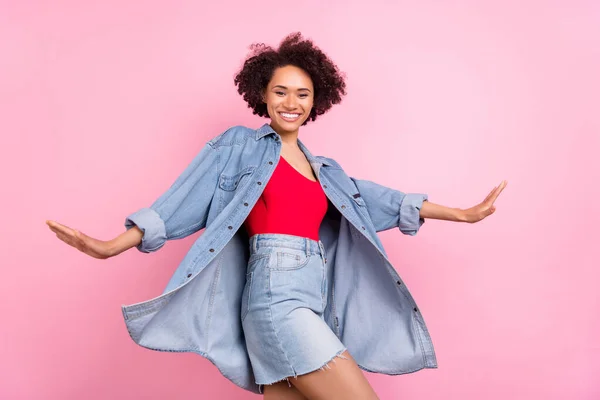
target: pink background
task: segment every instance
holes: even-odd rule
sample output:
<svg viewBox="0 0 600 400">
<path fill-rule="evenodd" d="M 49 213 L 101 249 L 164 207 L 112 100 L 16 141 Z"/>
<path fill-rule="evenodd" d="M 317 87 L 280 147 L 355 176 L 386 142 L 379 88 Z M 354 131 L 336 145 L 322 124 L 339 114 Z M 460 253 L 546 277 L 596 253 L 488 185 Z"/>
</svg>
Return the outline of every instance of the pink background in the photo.
<svg viewBox="0 0 600 400">
<path fill-rule="evenodd" d="M 599 247 L 600 115 L 600 5 L 593 1 L 419 1 L 380 1 L 228 2 L 156 1 L 148 2 L 14 1 L 0 2 L 0 160 L 3 220 L 0 289 L 0 399 L 244 399 L 257 398 L 228 382 L 210 362 L 194 354 L 159 353 L 138 347 L 129 339 L 119 307 L 157 296 L 197 235 L 174 242 L 150 256 L 131 250 L 107 262 L 93 259 L 60 242 L 44 223 L 51 218 L 105 241 L 123 232 L 124 216 L 152 202 L 174 180 L 207 139 L 238 123 L 258 128 L 265 120 L 252 116 L 232 83 L 250 44 L 259 40 L 276 46 L 285 35 L 298 29 L 324 49 L 348 76 L 348 97 L 328 114 L 301 130 L 300 136 L 313 153 L 335 157 L 350 174 L 406 191 L 427 192 L 433 202 L 464 208 L 477 204 L 502 178 L 509 181 L 492 217 L 473 225 L 430 220 L 414 239 L 392 230 L 381 234 L 390 256 L 420 305 L 436 346 L 439 368 L 396 377 L 366 374 L 382 399 L 600 399 Z"/>
</svg>

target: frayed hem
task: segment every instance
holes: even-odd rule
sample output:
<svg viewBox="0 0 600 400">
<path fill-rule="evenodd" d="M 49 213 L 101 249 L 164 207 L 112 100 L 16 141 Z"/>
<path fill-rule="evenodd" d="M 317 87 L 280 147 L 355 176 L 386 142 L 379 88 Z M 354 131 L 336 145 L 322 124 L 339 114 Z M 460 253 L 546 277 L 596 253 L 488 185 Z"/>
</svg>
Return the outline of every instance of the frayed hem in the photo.
<svg viewBox="0 0 600 400">
<path fill-rule="evenodd" d="M 339 352 L 335 355 L 328 361 L 322 366 L 317 370 L 325 370 L 325 368 L 331 369 L 331 367 L 329 365 L 329 363 L 333 361 L 334 363 L 336 362 L 336 358 L 349 359 L 341 354 L 348 350 L 345 348 Z"/>
<path fill-rule="evenodd" d="M 303 375 L 320 370 L 324 371 L 326 369 L 332 369 L 329 365 L 330 362 L 336 362 L 336 358 L 346 359 L 347 360 L 348 358 L 341 354 L 347 350 L 345 347 L 344 349 L 335 354 L 331 359 L 324 363 L 321 367 L 299 374 L 298 375 L 294 369 L 294 375 L 286 377 L 282 379 L 271 383 L 261 384 L 257 384 L 258 388 L 259 394 L 263 394 L 262 390 L 265 385 L 270 386 L 268 385 L 273 385 L 285 381 L 287 381 L 289 387 L 293 387 L 289 380 L 291 378 L 297 379 L 299 375 Z"/>
</svg>

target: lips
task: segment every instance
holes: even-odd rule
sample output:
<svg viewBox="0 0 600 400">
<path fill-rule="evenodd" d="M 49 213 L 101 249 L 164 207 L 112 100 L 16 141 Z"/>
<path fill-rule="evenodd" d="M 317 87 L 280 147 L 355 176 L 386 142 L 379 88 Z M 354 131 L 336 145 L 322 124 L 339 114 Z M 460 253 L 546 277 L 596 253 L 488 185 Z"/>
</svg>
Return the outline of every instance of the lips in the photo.
<svg viewBox="0 0 600 400">
<path fill-rule="evenodd" d="M 278 113 L 282 119 L 288 122 L 294 122 L 298 120 L 300 118 L 301 114 L 297 113 L 286 113 L 280 112 Z"/>
</svg>

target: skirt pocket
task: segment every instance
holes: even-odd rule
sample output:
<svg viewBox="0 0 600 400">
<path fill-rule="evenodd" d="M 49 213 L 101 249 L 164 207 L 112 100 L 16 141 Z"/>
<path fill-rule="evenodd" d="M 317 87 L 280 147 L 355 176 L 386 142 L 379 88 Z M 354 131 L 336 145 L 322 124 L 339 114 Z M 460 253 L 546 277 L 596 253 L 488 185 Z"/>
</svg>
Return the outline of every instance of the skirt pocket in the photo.
<svg viewBox="0 0 600 400">
<path fill-rule="evenodd" d="M 277 251 L 277 261 L 276 265 L 271 267 L 272 270 L 282 271 L 297 270 L 302 268 L 306 266 L 310 260 L 311 256 L 306 255 L 306 251 L 290 249 L 286 249 L 283 251 Z"/>
</svg>

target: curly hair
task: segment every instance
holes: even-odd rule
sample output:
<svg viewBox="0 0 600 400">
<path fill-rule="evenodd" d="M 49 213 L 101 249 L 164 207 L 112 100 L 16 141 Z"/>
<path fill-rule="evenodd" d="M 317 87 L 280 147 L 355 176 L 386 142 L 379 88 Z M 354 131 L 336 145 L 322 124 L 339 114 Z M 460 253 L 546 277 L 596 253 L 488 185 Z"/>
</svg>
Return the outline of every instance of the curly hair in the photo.
<svg viewBox="0 0 600 400">
<path fill-rule="evenodd" d="M 291 65 L 298 67 L 307 72 L 313 82 L 314 90 L 314 102 L 309 117 L 304 121 L 303 126 L 310 120 L 315 121 L 318 115 L 322 115 L 330 109 L 333 105 L 341 102 L 342 96 L 346 94 L 345 75 L 340 72 L 335 64 L 309 39 L 303 39 L 300 32 L 289 34 L 281 43 L 277 50 L 262 43 L 255 43 L 250 46 L 251 51 L 240 70 L 235 77 L 234 82 L 238 88 L 238 92 L 252 109 L 254 114 L 264 117 L 268 117 L 267 107 L 263 100 L 263 93 L 271 79 L 276 68 Z"/>
</svg>

